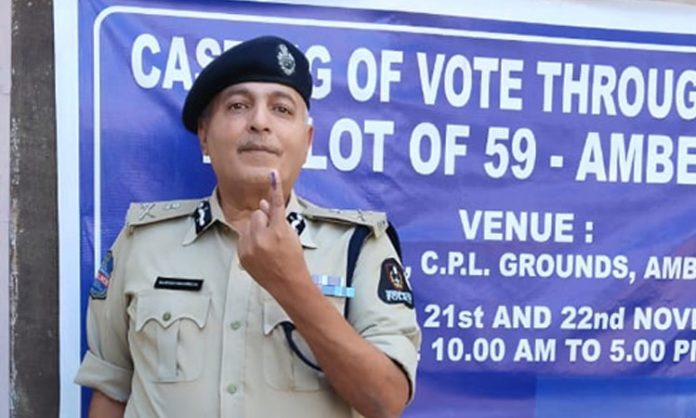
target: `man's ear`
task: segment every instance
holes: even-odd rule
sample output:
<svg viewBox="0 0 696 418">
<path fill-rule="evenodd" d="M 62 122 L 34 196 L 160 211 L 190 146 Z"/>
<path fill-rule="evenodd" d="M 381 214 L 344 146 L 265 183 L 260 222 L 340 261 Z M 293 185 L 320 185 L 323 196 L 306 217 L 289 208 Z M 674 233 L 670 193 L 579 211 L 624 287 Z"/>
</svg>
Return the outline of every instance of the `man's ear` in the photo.
<svg viewBox="0 0 696 418">
<path fill-rule="evenodd" d="M 314 129 L 312 124 L 308 124 L 307 129 L 307 148 L 309 148 L 312 144 L 313 141 Z"/>
<path fill-rule="evenodd" d="M 208 122 L 208 117 L 199 117 L 197 125 L 197 135 L 199 140 L 199 144 L 203 155 L 205 156 L 209 155 L 208 148 L 207 138 Z"/>
</svg>

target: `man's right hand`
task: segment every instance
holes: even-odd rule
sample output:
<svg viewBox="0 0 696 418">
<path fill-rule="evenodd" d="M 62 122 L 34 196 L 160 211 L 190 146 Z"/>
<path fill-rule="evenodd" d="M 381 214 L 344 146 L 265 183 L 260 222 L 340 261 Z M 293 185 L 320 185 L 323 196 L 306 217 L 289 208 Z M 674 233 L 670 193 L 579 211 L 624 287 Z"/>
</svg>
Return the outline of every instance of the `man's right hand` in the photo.
<svg viewBox="0 0 696 418">
<path fill-rule="evenodd" d="M 114 400 L 108 397 L 98 390 L 94 390 L 91 401 L 89 412 L 89 418 L 123 418 L 125 410 L 125 404 Z"/>
<path fill-rule="evenodd" d="M 296 232 L 286 220 L 283 186 L 277 172 L 273 170 L 268 178 L 269 184 L 269 192 L 268 199 L 262 200 L 259 204 L 259 209 L 253 212 L 245 230 L 239 233 L 238 255 L 242 265 L 258 284 L 264 288 L 280 302 L 279 295 L 287 293 L 288 288 L 297 286 L 301 284 L 315 286 L 311 281 L 309 272 L 305 261 L 301 244 Z M 298 283 L 297 280 L 304 280 L 304 283 Z"/>
</svg>

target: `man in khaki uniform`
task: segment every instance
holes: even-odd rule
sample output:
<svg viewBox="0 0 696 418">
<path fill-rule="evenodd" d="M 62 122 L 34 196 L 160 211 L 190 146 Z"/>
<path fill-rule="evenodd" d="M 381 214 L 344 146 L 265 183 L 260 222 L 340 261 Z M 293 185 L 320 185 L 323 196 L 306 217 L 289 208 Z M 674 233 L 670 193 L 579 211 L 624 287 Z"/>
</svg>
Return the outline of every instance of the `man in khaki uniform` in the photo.
<svg viewBox="0 0 696 418">
<path fill-rule="evenodd" d="M 203 152 L 209 155 L 218 184 L 209 199 L 135 204 L 129 208 L 125 225 L 100 268 L 92 288 L 87 323 L 89 348 L 75 381 L 94 389 L 89 417 L 167 418 L 216 417 L 398 417 L 413 396 L 420 338 L 410 286 L 404 276 L 385 216 L 376 212 L 338 211 L 319 208 L 295 195 L 292 189 L 313 138 L 308 113 L 312 82 L 306 58 L 292 43 L 275 36 L 250 40 L 225 52 L 201 72 L 186 100 L 183 111 L 184 125 L 198 135 Z"/>
</svg>

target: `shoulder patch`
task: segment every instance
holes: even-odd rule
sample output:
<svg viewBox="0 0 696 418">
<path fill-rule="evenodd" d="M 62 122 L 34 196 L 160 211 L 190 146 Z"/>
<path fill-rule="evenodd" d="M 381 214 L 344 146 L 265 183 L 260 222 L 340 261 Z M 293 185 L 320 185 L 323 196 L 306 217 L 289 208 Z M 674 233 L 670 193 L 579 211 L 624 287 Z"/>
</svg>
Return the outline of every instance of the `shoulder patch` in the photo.
<svg viewBox="0 0 696 418">
<path fill-rule="evenodd" d="M 108 251 L 102 259 L 100 267 L 89 291 L 90 297 L 94 299 L 105 299 L 107 295 L 111 275 L 113 268 L 113 256 L 111 251 Z"/>
<path fill-rule="evenodd" d="M 305 208 L 304 215 L 307 219 L 314 220 L 322 220 L 330 222 L 340 223 L 354 225 L 363 225 L 369 228 L 377 238 L 387 230 L 388 224 L 386 214 L 382 212 L 355 210 L 329 209 L 317 206 L 303 199 L 298 197 L 300 204 Z"/>
<path fill-rule="evenodd" d="M 408 281 L 405 276 L 404 271 L 400 263 L 395 258 L 390 258 L 383 261 L 381 268 L 381 275 L 378 290 L 378 295 L 381 300 L 388 304 L 403 304 L 412 310 L 414 306 L 412 290 Z"/>
<path fill-rule="evenodd" d="M 126 226 L 133 227 L 191 215 L 199 203 L 204 199 L 193 199 L 191 200 L 180 200 L 156 202 L 143 202 L 131 203 L 126 216 Z"/>
</svg>

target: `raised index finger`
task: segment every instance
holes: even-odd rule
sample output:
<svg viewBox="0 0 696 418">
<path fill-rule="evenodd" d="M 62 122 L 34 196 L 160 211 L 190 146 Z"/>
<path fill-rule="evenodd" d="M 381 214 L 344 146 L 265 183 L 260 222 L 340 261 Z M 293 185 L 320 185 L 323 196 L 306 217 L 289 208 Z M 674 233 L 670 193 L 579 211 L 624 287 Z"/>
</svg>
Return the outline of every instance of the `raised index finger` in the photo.
<svg viewBox="0 0 696 418">
<path fill-rule="evenodd" d="M 270 181 L 271 183 L 269 200 L 270 206 L 269 214 L 270 216 L 270 223 L 272 224 L 280 222 L 285 222 L 285 205 L 283 187 L 281 179 L 276 170 L 272 170 L 270 176 Z"/>
</svg>

